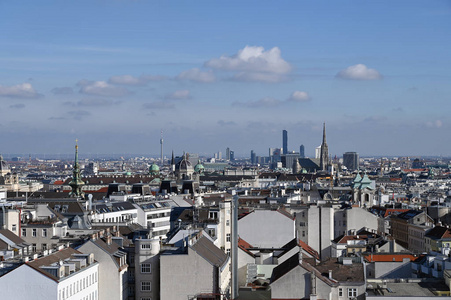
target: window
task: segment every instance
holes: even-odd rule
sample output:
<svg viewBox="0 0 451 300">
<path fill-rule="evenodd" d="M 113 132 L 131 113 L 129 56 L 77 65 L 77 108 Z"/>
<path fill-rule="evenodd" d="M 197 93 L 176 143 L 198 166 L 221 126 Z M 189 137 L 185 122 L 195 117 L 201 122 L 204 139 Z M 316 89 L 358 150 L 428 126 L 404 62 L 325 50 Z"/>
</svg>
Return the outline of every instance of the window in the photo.
<svg viewBox="0 0 451 300">
<path fill-rule="evenodd" d="M 343 288 L 339 288 L 339 292 L 338 296 L 341 297 L 343 296 Z"/>
<path fill-rule="evenodd" d="M 43 243 L 42 246 L 42 251 L 48 250 L 47 249 L 47 244 Z"/>
<path fill-rule="evenodd" d="M 302 231 L 302 237 L 305 237 L 305 231 Z"/>
<path fill-rule="evenodd" d="M 47 229 L 43 228 L 45 229 L 42 229 L 42 235 L 43 237 L 47 237 Z"/>
<path fill-rule="evenodd" d="M 141 291 L 151 291 L 151 282 L 149 281 L 145 281 L 141 282 Z"/>
<path fill-rule="evenodd" d="M 349 288 L 347 289 L 348 293 L 348 297 L 357 297 L 357 289 L 355 288 Z"/>
<path fill-rule="evenodd" d="M 229 226 L 230 224 L 230 220 L 226 220 L 226 226 Z"/>
<path fill-rule="evenodd" d="M 32 252 L 36 252 L 37 251 L 37 247 L 35 243 L 33 243 L 32 246 Z"/>
<path fill-rule="evenodd" d="M 231 249 L 226 249 L 226 254 L 230 255 Z"/>
<path fill-rule="evenodd" d="M 151 244 L 141 244 L 141 249 L 151 249 Z"/>
<path fill-rule="evenodd" d="M 231 242 L 231 235 L 232 234 L 228 233 L 226 235 L 226 242 Z"/>
<path fill-rule="evenodd" d="M 35 237 L 37 236 L 37 229 L 32 229 L 32 236 Z"/>
<path fill-rule="evenodd" d="M 15 232 L 16 232 L 17 228 L 17 226 L 18 225 L 14 224 L 12 226 L 12 231 Z"/>
<path fill-rule="evenodd" d="M 151 273 L 151 264 L 149 263 L 143 263 L 141 266 L 141 273 Z"/>
<path fill-rule="evenodd" d="M 209 212 L 209 219 L 217 219 L 218 217 L 218 212 Z"/>
<path fill-rule="evenodd" d="M 22 236 L 25 237 L 26 237 L 26 228 L 22 228 L 21 233 Z"/>
</svg>

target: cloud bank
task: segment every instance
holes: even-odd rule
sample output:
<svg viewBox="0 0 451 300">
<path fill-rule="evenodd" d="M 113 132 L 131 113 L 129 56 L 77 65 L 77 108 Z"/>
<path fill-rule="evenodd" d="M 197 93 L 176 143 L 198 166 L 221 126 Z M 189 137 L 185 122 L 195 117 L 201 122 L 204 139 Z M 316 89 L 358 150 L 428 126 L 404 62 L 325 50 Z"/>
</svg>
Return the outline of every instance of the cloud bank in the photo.
<svg viewBox="0 0 451 300">
<path fill-rule="evenodd" d="M 131 94 L 131 92 L 125 88 L 121 87 L 115 86 L 104 81 L 92 81 L 82 80 L 76 85 L 81 86 L 80 93 L 91 95 L 104 96 L 119 97 Z"/>
<path fill-rule="evenodd" d="M 337 78 L 355 80 L 379 80 L 383 78 L 383 77 L 377 70 L 368 68 L 366 65 L 362 64 L 358 64 L 349 67 L 338 72 L 336 76 Z"/>
<path fill-rule="evenodd" d="M 2 97 L 19 98 L 37 98 L 43 95 L 41 95 L 37 93 L 30 83 L 22 83 L 24 84 L 20 84 L 12 86 L 4 86 L 0 85 L 0 96 Z"/>
<path fill-rule="evenodd" d="M 287 74 L 291 72 L 292 66 L 281 57 L 281 52 L 279 48 L 275 47 L 266 51 L 263 47 L 253 46 L 247 46 L 239 51 L 236 55 L 228 56 L 224 55 L 218 58 L 211 59 L 204 64 L 208 67 L 219 70 L 228 71 L 234 71 L 238 72 L 232 78 L 233 80 L 242 81 L 257 81 L 274 83 L 288 80 Z"/>
</svg>

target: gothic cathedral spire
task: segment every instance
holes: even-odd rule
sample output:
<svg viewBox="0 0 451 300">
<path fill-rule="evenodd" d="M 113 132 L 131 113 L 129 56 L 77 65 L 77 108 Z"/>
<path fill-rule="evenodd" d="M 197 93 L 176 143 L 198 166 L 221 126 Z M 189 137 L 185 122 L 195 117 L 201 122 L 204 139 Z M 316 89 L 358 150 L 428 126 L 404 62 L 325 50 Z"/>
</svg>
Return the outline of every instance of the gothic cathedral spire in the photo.
<svg viewBox="0 0 451 300">
<path fill-rule="evenodd" d="M 328 162 L 329 158 L 328 147 L 326 140 L 326 127 L 324 122 L 323 127 L 323 138 L 321 146 L 320 166 L 320 169 L 323 171 L 327 171 Z"/>
<path fill-rule="evenodd" d="M 72 187 L 72 191 L 68 195 L 74 197 L 79 197 L 83 198 L 84 196 L 84 192 L 82 191 L 82 187 L 84 183 L 81 179 L 80 173 L 80 169 L 78 159 L 78 140 L 76 140 L 75 151 L 75 159 L 73 171 L 73 178 L 71 182 L 68 184 Z"/>
</svg>

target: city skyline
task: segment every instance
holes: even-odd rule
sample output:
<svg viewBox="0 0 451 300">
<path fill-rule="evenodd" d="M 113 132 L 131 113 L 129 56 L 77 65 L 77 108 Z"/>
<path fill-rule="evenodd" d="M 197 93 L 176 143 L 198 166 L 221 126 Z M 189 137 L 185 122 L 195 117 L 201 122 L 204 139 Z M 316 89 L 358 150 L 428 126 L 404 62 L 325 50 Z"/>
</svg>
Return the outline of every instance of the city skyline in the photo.
<svg viewBox="0 0 451 300">
<path fill-rule="evenodd" d="M 0 97 L 3 113 L 0 123 L 1 153 L 25 153 L 72 154 L 75 138 L 80 140 L 80 154 L 93 153 L 140 153 L 159 154 L 161 129 L 164 133 L 164 156 L 169 157 L 171 151 L 210 154 L 230 148 L 238 156 L 249 155 L 251 148 L 258 155 L 266 155 L 268 148 L 282 147 L 282 130 L 288 130 L 288 151 L 298 151 L 302 144 L 308 157 L 321 142 L 323 121 L 327 126 L 329 154 L 339 156 L 348 151 L 358 152 L 362 156 L 450 156 L 451 141 L 446 138 L 450 128 L 450 56 L 451 3 L 444 1 L 382 1 L 375 3 L 357 3 L 353 1 L 303 3 L 243 2 L 150 3 L 138 1 L 80 1 L 72 4 L 53 1 L 0 3 L 0 23 L 5 29 L 0 44 Z"/>
</svg>

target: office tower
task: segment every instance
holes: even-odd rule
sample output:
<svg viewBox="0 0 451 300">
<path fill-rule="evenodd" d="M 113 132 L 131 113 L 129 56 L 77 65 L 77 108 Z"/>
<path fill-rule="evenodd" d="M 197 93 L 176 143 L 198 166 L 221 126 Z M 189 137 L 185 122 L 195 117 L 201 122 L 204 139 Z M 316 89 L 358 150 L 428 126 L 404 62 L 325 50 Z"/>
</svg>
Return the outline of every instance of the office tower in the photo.
<svg viewBox="0 0 451 300">
<path fill-rule="evenodd" d="M 305 149 L 304 145 L 301 145 L 300 148 L 300 158 L 305 158 Z"/>
<path fill-rule="evenodd" d="M 256 164 L 256 155 L 254 151 L 252 149 L 251 151 L 251 164 Z"/>
<path fill-rule="evenodd" d="M 230 161 L 230 148 L 226 148 L 226 160 Z"/>
<path fill-rule="evenodd" d="M 320 166 L 320 169 L 324 171 L 326 171 L 327 170 L 329 157 L 328 150 L 328 146 L 326 140 L 326 131 L 325 122 L 323 125 L 323 138 L 321 146 Z"/>
<path fill-rule="evenodd" d="M 235 159 L 234 155 L 234 151 L 232 150 L 229 151 L 230 155 L 230 161 L 234 161 Z"/>
<path fill-rule="evenodd" d="M 287 130 L 283 130 L 283 147 L 282 145 L 283 154 L 287 154 L 288 152 L 288 139 Z"/>
<path fill-rule="evenodd" d="M 347 152 L 343 154 L 343 165 L 347 167 L 349 171 L 350 170 L 358 170 L 359 168 L 359 154 L 355 152 Z"/>
<path fill-rule="evenodd" d="M 281 149 L 279 148 L 269 148 L 269 157 L 270 163 L 278 162 L 281 161 Z"/>
</svg>

